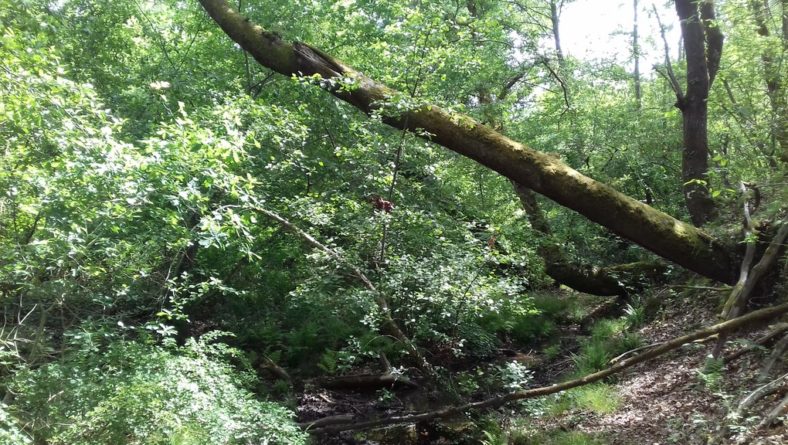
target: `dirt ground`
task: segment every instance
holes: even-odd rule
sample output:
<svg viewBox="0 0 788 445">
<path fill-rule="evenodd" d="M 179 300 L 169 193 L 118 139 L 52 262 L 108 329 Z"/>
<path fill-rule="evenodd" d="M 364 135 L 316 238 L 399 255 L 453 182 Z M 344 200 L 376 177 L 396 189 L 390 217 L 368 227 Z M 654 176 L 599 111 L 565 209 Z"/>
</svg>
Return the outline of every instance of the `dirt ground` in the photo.
<svg viewBox="0 0 788 445">
<path fill-rule="evenodd" d="M 757 381 L 760 369 L 769 351 L 765 350 L 747 354 L 727 364 L 717 385 L 705 385 L 699 373 L 712 350 L 715 341 L 687 345 L 683 348 L 649 362 L 643 363 L 621 374 L 614 383 L 622 400 L 617 410 L 611 414 L 595 415 L 584 413 L 571 413 L 559 419 L 550 419 L 548 424 L 541 425 L 543 429 L 566 428 L 601 435 L 611 444 L 622 445 L 707 444 L 711 443 L 788 444 L 788 432 L 784 424 L 749 434 L 737 434 L 738 428 L 750 426 L 779 402 L 788 389 L 784 384 L 782 390 L 764 399 L 750 410 L 753 419 L 734 420 L 725 418 L 744 397 L 760 386 Z M 646 344 L 658 343 L 717 321 L 713 301 L 692 301 L 672 302 L 651 322 L 639 330 Z M 767 332 L 769 326 L 763 326 L 758 329 L 732 336 L 726 352 L 732 352 Z M 782 363 L 769 373 L 773 379 L 786 373 L 788 367 L 784 357 Z"/>
<path fill-rule="evenodd" d="M 788 444 L 788 431 L 784 423 L 753 431 L 755 426 L 788 392 L 788 384 L 754 405 L 742 418 L 733 419 L 729 416 L 742 399 L 764 383 L 758 381 L 760 370 L 771 349 L 762 348 L 743 355 L 727 364 L 714 380 L 700 375 L 715 343 L 713 339 L 705 342 L 694 343 L 648 362 L 636 366 L 618 375 L 609 383 L 614 386 L 621 400 L 614 412 L 600 415 L 574 409 L 557 417 L 526 418 L 529 429 L 545 432 L 564 431 L 583 432 L 612 445 L 659 445 L 756 444 L 767 445 Z M 303 392 L 299 405 L 300 421 L 309 421 L 333 415 L 348 414 L 364 417 L 384 417 L 413 410 L 413 403 L 408 402 L 408 397 L 421 397 L 419 411 L 449 403 L 416 391 L 409 396 L 392 392 L 390 400 L 382 401 L 379 393 L 368 394 L 314 389 Z M 664 288 L 665 303 L 655 317 L 638 331 L 646 345 L 658 343 L 717 322 L 716 295 L 694 292 L 692 297 L 675 296 L 681 292 Z M 440 436 L 426 441 L 415 425 L 362 434 L 347 433 L 332 437 L 317 438 L 316 443 L 371 444 L 439 444 L 462 443 Z M 534 369 L 540 385 L 557 381 L 572 363 L 567 356 L 559 356 L 550 361 L 537 360 L 539 369 Z M 726 355 L 746 346 L 769 330 L 769 326 L 765 325 L 749 331 L 732 335 L 726 350 Z M 788 361 L 784 356 L 773 369 L 767 382 L 788 373 Z M 505 422 L 514 424 L 517 417 L 510 417 Z M 576 334 L 577 326 L 568 328 Z"/>
</svg>

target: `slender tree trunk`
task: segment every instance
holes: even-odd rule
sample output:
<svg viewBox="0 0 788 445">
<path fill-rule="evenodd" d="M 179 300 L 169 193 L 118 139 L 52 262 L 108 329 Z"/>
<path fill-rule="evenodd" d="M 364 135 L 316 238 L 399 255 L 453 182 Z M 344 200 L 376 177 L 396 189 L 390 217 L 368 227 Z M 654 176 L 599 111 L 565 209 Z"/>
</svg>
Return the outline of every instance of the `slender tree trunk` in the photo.
<svg viewBox="0 0 788 445">
<path fill-rule="evenodd" d="M 782 43 L 780 48 L 781 54 L 777 54 L 773 48 L 767 48 L 761 56 L 764 72 L 767 95 L 769 99 L 771 110 L 771 123 L 772 154 L 788 163 L 788 104 L 783 83 L 785 72 L 784 66 L 785 62 L 782 58 L 788 55 L 788 0 L 782 0 L 782 11 L 781 28 L 778 34 L 781 38 Z M 769 2 L 765 0 L 752 0 L 751 5 L 757 26 L 756 34 L 767 39 L 772 33 L 768 25 Z"/>
<path fill-rule="evenodd" d="M 699 230 L 579 173 L 553 156 L 539 152 L 508 138 L 462 114 L 448 112 L 435 105 L 424 105 L 396 116 L 385 116 L 382 121 L 394 127 L 418 131 L 419 135 L 469 158 L 573 210 L 665 258 L 705 276 L 728 283 L 736 282 L 736 271 L 729 247 Z M 367 77 L 321 51 L 306 44 L 286 42 L 278 35 L 253 24 L 233 10 L 224 0 L 199 0 L 204 8 L 226 33 L 261 64 L 287 76 L 305 76 L 320 75 L 323 79 L 340 78 L 352 79 L 357 87 L 351 90 L 328 87 L 332 94 L 366 113 L 371 113 L 384 103 L 402 94 Z"/>
<path fill-rule="evenodd" d="M 638 26 L 638 20 L 639 4 L 638 0 L 633 0 L 633 21 L 632 44 L 632 50 L 634 61 L 634 71 L 633 75 L 634 81 L 634 86 L 636 102 L 636 109 L 639 110 L 642 108 L 642 102 L 641 79 L 640 68 L 639 64 L 640 52 Z"/>
<path fill-rule="evenodd" d="M 553 35 L 556 54 L 559 64 L 563 63 L 564 57 L 561 45 L 559 25 L 560 25 L 559 6 L 559 2 L 555 0 L 551 0 L 550 4 L 551 18 L 552 31 Z"/>
<path fill-rule="evenodd" d="M 687 63 L 687 93 L 678 97 L 676 105 L 682 112 L 683 120 L 683 139 L 682 178 L 685 183 L 683 191 L 686 205 L 694 225 L 700 226 L 714 218 L 715 206 L 710 194 L 708 184 L 708 163 L 709 155 L 707 121 L 708 108 L 707 103 L 709 91 L 718 70 L 722 50 L 723 36 L 713 22 L 715 18 L 713 2 L 709 0 L 675 0 L 676 11 L 681 21 L 681 29 Z"/>
</svg>

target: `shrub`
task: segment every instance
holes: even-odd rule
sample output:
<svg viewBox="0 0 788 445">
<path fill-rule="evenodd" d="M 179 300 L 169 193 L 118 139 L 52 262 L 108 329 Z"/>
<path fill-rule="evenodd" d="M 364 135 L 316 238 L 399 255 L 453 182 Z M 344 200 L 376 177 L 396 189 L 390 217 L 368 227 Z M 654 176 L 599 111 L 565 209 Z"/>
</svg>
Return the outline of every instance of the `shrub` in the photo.
<svg viewBox="0 0 788 445">
<path fill-rule="evenodd" d="M 246 388 L 252 381 L 249 375 L 235 370 L 222 359 L 233 353 L 228 347 L 190 340 L 185 347 L 168 349 L 138 342 L 127 342 L 116 338 L 105 347 L 82 348 L 58 362 L 18 374 L 11 385 L 18 397 L 15 405 L 20 413 L 20 420 L 28 421 L 36 440 L 51 444 L 86 445 L 116 444 L 141 445 L 200 444 L 305 443 L 304 435 L 291 420 L 291 412 L 275 403 L 256 400 Z"/>
<path fill-rule="evenodd" d="M 8 411 L 6 405 L 0 401 L 0 444 L 26 445 L 32 443 L 29 437 L 22 432 L 16 421 Z"/>
</svg>

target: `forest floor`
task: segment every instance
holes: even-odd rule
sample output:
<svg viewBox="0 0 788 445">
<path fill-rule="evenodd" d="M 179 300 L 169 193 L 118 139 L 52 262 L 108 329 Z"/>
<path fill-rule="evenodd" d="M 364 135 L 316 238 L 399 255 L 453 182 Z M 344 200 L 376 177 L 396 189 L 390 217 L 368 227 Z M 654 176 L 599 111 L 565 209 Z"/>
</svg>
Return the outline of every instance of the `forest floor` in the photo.
<svg viewBox="0 0 788 445">
<path fill-rule="evenodd" d="M 678 350 L 632 368 L 614 377 L 608 384 L 616 401 L 614 409 L 602 414 L 575 406 L 557 413 L 543 413 L 539 416 L 507 407 L 494 414 L 502 427 L 496 440 L 483 440 L 488 444 L 541 444 L 680 445 L 741 443 L 770 445 L 788 444 L 788 433 L 784 425 L 761 430 L 743 440 L 736 440 L 778 403 L 787 391 L 788 386 L 763 399 L 749 410 L 753 417 L 735 420 L 726 417 L 739 402 L 759 386 L 758 375 L 769 351 L 764 349 L 743 355 L 718 372 L 703 373 L 704 363 L 714 345 L 714 340 L 703 343 L 692 343 Z M 432 408 L 448 403 L 418 390 L 368 393 L 314 389 L 304 393 L 300 400 L 299 412 L 302 422 L 338 414 L 383 417 L 413 410 L 414 403 L 423 405 L 417 410 L 424 410 L 427 398 Z M 657 314 L 637 331 L 645 345 L 658 343 L 717 322 L 718 294 L 707 292 L 676 292 L 666 287 L 655 292 L 665 298 Z M 427 444 L 480 443 L 478 431 L 468 431 L 476 424 L 459 422 L 452 426 L 440 428 L 427 439 L 424 432 L 413 425 L 364 434 L 344 433 L 336 437 L 319 439 L 317 443 L 370 444 Z M 547 359 L 540 352 L 528 351 L 535 370 L 537 386 L 564 380 L 572 365 L 569 352 Z M 731 338 L 727 351 L 734 351 L 765 333 L 769 327 L 764 325 Z M 771 373 L 772 379 L 788 372 L 788 361 L 783 359 Z M 562 327 L 564 337 L 573 339 L 580 328 L 574 325 Z M 461 434 L 445 434 L 452 429 Z M 497 360 L 512 360 L 502 355 Z"/>
<path fill-rule="evenodd" d="M 649 445 L 682 444 L 736 443 L 736 427 L 750 426 L 781 400 L 780 391 L 756 404 L 752 410 L 753 418 L 736 421 L 726 417 L 742 398 L 757 388 L 757 377 L 768 351 L 761 351 L 745 355 L 730 363 L 717 375 L 703 375 L 704 362 L 710 354 L 715 341 L 703 343 L 695 343 L 651 361 L 640 364 L 619 375 L 612 383 L 620 399 L 614 412 L 603 414 L 595 414 L 577 409 L 557 417 L 544 417 L 531 423 L 536 427 L 547 432 L 558 430 L 579 431 L 601 439 L 599 443 Z M 674 299 L 663 307 L 655 318 L 637 331 L 646 344 L 658 343 L 717 322 L 716 295 L 695 295 L 691 298 Z M 756 433 L 740 443 L 763 444 L 788 444 L 788 433 L 784 425 Z M 764 326 L 733 337 L 728 350 L 735 350 L 765 333 L 768 327 Z M 787 371 L 784 359 L 782 365 L 771 372 L 772 377 L 783 375 Z M 721 439 L 723 427 L 730 431 Z"/>
</svg>

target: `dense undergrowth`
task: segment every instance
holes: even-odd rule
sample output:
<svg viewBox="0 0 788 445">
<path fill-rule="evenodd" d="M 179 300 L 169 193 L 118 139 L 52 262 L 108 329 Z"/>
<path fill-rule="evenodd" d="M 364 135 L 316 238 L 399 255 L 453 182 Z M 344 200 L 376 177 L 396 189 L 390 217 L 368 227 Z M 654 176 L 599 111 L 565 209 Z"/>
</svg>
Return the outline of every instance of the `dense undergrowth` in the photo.
<svg viewBox="0 0 788 445">
<path fill-rule="evenodd" d="M 367 117 L 331 99 L 310 79 L 279 79 L 237 49 L 193 1 L 0 1 L 0 445 L 248 444 L 330 442 L 338 437 L 310 439 L 300 424 L 325 415 L 353 413 L 366 418 L 423 410 L 570 379 L 606 368 L 613 358 L 647 344 L 639 330 L 654 320 L 657 307 L 684 304 L 657 296 L 649 284 L 617 276 L 630 295 L 622 312 L 601 319 L 592 312 L 617 298 L 588 296 L 556 285 L 545 272 L 545 253 L 560 246 L 563 260 L 593 271 L 604 265 L 656 259 L 651 254 L 549 201 L 538 200 L 551 234 L 538 230 L 507 179 L 406 132 L 393 131 L 381 123 L 387 114 L 428 102 L 471 115 L 566 161 L 569 165 L 661 210 L 685 219 L 680 168 L 681 125 L 674 96 L 660 77 L 642 78 L 642 108 L 634 110 L 629 75 L 621 62 L 589 63 L 567 56 L 559 66 L 539 43 L 551 35 L 547 2 L 465 2 L 353 1 L 239 2 L 244 12 L 292 38 L 330 49 L 370 75 L 408 93 Z M 764 239 L 778 228 L 785 200 L 776 125 L 779 115 L 760 86 L 762 56 L 780 48 L 779 38 L 746 32 L 757 24 L 743 1 L 725 2 L 719 23 L 730 35 L 721 75 L 738 95 L 734 104 L 723 89 L 712 90 L 710 131 L 717 150 L 707 181 L 721 215 L 707 230 L 723 239 L 741 240 L 739 181 L 758 191 L 756 219 Z M 529 419 L 559 419 L 575 413 L 602 415 L 617 411 L 623 399 L 613 379 L 495 411 L 470 414 L 468 423 L 429 426 L 456 443 L 565 444 L 617 443 L 609 435 L 536 427 Z M 358 393 L 324 390 L 325 381 L 352 375 L 395 375 L 420 388 L 378 387 Z M 710 362 L 697 376 L 708 392 L 725 388 L 725 369 Z M 406 343 L 384 330 L 389 316 L 435 370 L 428 376 Z M 756 304 L 769 304 L 782 294 L 778 285 L 762 289 Z M 671 265 L 662 279 L 683 287 L 688 278 Z M 276 211 L 316 243 L 269 218 Z M 360 432 L 341 437 L 361 441 L 376 434 Z M 705 297 L 716 310 L 723 293 Z"/>
</svg>

